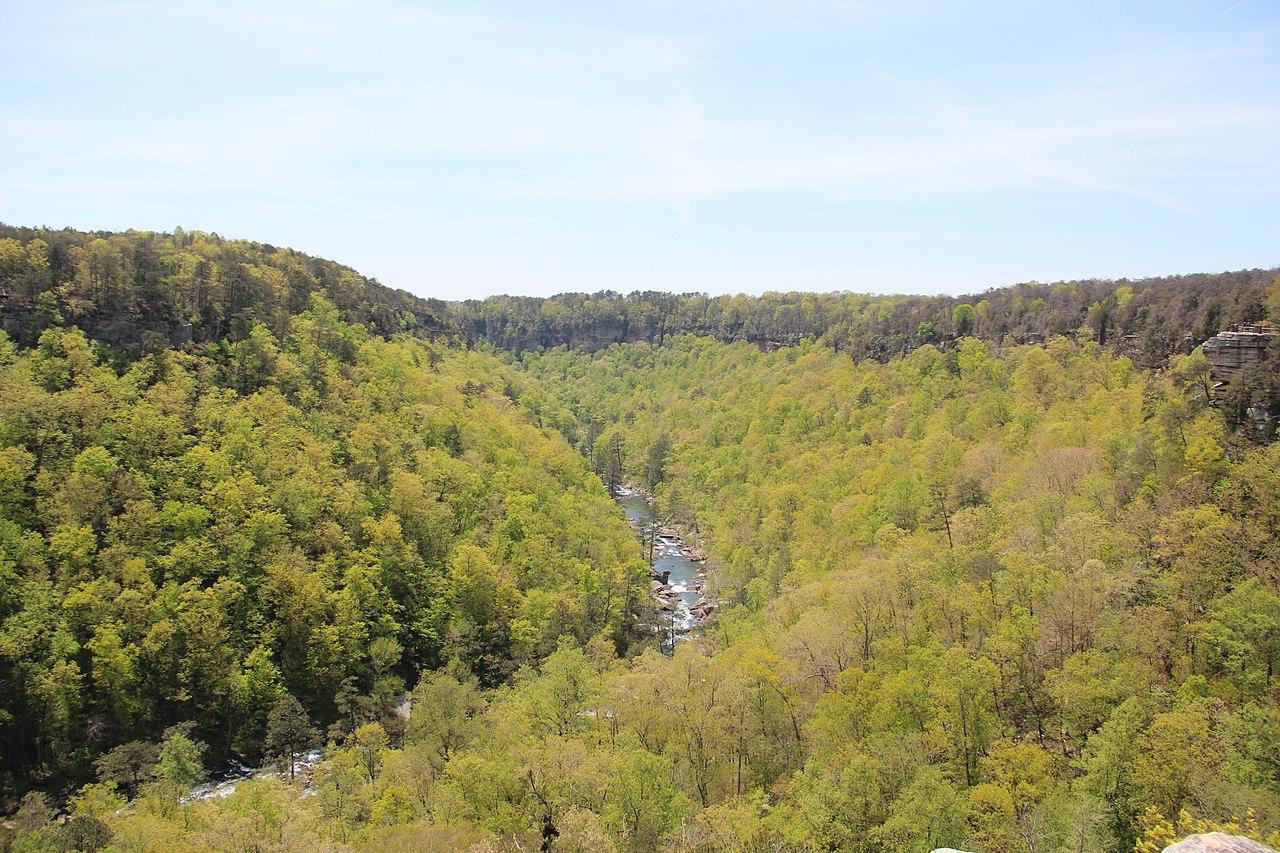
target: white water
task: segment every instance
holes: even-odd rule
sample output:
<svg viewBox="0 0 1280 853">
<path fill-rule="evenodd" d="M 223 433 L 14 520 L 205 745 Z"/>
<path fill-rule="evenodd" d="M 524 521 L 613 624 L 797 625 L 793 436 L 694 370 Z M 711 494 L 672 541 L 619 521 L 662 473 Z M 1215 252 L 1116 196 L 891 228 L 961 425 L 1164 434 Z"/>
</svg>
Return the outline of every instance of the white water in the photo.
<svg viewBox="0 0 1280 853">
<path fill-rule="evenodd" d="M 182 801 L 187 802 L 227 797 L 234 793 L 238 784 L 251 779 L 271 777 L 289 779 L 287 767 L 282 773 L 277 767 L 257 768 L 242 764 L 238 764 L 216 774 L 213 778 L 202 784 L 194 787 Z M 299 757 L 294 766 L 295 778 L 308 780 L 314 766 L 319 763 L 323 756 L 322 750 L 313 750 Z M 304 795 L 314 794 L 314 790 L 308 785 L 304 790 Z"/>
<path fill-rule="evenodd" d="M 688 633 L 698 622 L 689 610 L 703 595 L 697 590 L 702 581 L 698 574 L 704 571 L 703 565 L 686 557 L 681 552 L 685 545 L 678 537 L 659 535 L 655 542 L 653 567 L 657 572 L 669 571 L 668 583 L 678 595 L 669 628 L 679 634 Z M 628 521 L 639 536 L 645 525 L 655 524 L 656 520 L 644 494 L 624 486 L 618 488 L 615 499 L 622 507 Z"/>
</svg>

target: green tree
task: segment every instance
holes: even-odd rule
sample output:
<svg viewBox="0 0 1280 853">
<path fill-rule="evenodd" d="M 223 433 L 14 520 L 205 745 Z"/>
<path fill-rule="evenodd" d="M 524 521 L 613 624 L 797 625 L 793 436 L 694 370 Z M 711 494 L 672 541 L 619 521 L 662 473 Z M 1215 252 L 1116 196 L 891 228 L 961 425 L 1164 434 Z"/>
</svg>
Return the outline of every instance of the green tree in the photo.
<svg viewBox="0 0 1280 853">
<path fill-rule="evenodd" d="M 192 739 L 187 732 L 190 726 L 179 726 L 169 730 L 165 739 L 160 746 L 155 768 L 156 777 L 181 795 L 206 777 L 203 759 L 207 747 L 202 742 Z"/>
<path fill-rule="evenodd" d="M 124 787 L 127 795 L 131 797 L 135 795 L 143 784 L 153 778 L 160 753 L 157 744 L 140 741 L 132 741 L 116 747 L 98 758 L 95 763 L 99 779 L 105 782 L 116 783 Z"/>
<path fill-rule="evenodd" d="M 1212 608 L 1203 635 L 1210 659 L 1222 669 L 1242 692 L 1251 697 L 1259 696 L 1271 686 L 1277 666 L 1280 662 L 1280 598 L 1269 592 L 1257 578 L 1250 578 L 1217 601 Z"/>
<path fill-rule="evenodd" d="M 424 674 L 413 692 L 411 710 L 405 737 L 407 744 L 420 746 L 427 749 L 436 772 L 442 770 L 453 757 L 472 742 L 481 733 L 477 717 L 485 710 L 485 701 L 474 678 L 460 680 L 446 672 Z"/>
<path fill-rule="evenodd" d="M 348 737 L 345 745 L 353 754 L 371 782 L 377 779 L 385 757 L 384 753 L 390 745 L 389 737 L 381 725 L 372 721 L 358 727 Z"/>
<path fill-rule="evenodd" d="M 304 708 L 292 695 L 285 693 L 273 705 L 268 716 L 264 748 L 266 756 L 287 767 L 290 780 L 294 779 L 298 759 L 315 746 L 318 740 L 318 734 Z"/>
<path fill-rule="evenodd" d="M 886 849 L 926 851 L 937 847 L 959 845 L 966 835 L 965 810 L 957 792 L 935 768 L 923 768 L 892 804 L 888 818 L 871 833 L 871 840 Z"/>
</svg>

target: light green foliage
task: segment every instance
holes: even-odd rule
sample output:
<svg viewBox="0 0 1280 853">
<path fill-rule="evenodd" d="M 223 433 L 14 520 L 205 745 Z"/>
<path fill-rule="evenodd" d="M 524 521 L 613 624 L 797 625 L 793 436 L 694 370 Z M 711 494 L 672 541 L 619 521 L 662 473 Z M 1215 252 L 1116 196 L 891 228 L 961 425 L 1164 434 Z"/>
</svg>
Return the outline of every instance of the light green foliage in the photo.
<svg viewBox="0 0 1280 853">
<path fill-rule="evenodd" d="M 166 737 L 160 748 L 155 770 L 156 777 L 176 789 L 184 792 L 206 776 L 203 764 L 204 744 L 193 740 L 181 731 L 176 731 Z"/>
<path fill-rule="evenodd" d="M 461 680 L 442 672 L 424 675 L 413 691 L 410 717 L 405 736 L 406 744 L 423 748 L 427 751 L 432 765 L 437 771 L 442 770 L 455 755 L 473 741 L 480 731 L 477 717 L 485 710 L 485 703 L 474 680 Z"/>
<path fill-rule="evenodd" d="M 529 682 L 523 690 L 523 711 L 536 733 L 565 736 L 589 725 L 598 718 L 599 699 L 602 693 L 600 678 L 583 651 L 572 644 L 563 645 L 543 662 L 541 674 Z"/>
<path fill-rule="evenodd" d="M 1195 796 L 1204 794 L 1206 782 L 1214 776 L 1223 756 L 1218 734 L 1212 730 L 1204 708 L 1192 705 L 1156 715 L 1139 739 L 1132 769 L 1132 777 L 1143 803 L 1155 807 L 1162 815 L 1177 815 Z M 1178 772 L 1169 772 L 1176 767 Z"/>
<path fill-rule="evenodd" d="M 1271 682 L 1270 588 L 1242 575 L 1250 564 L 1266 577 L 1260 545 L 1242 548 L 1244 525 L 1270 543 L 1279 529 L 1266 514 L 1280 495 L 1258 449 L 1236 466 L 1227 461 L 1222 427 L 1193 392 L 1199 373 L 1193 359 L 1143 388 L 1128 360 L 1065 339 L 999 351 L 977 340 L 960 341 L 951 352 L 928 346 L 890 364 L 858 363 L 811 344 L 774 353 L 678 337 L 662 348 L 618 347 L 591 356 L 559 350 L 524 355 L 524 364 L 578 410 L 588 439 L 645 448 L 662 435 L 671 447 L 657 492 L 659 509 L 698 533 L 716 560 L 712 578 L 726 606 L 712 635 L 713 658 L 673 685 L 663 665 L 643 660 L 624 676 L 614 712 L 650 746 L 676 756 L 677 775 L 695 804 L 707 806 L 802 766 L 787 787 L 789 833 L 850 849 L 874 832 L 901 833 L 892 808 L 915 776 L 900 773 L 877 785 L 886 735 L 913 739 L 912 762 L 941 768 L 963 805 L 969 788 L 987 792 L 971 802 L 1001 846 L 1132 842 L 1135 817 L 1145 797 L 1184 801 L 1144 780 L 1136 747 L 1159 704 L 1193 673 L 1215 695 L 1255 696 Z M 698 719 L 696 695 L 709 682 L 715 689 L 712 748 L 681 735 L 681 718 Z M 772 679 L 750 688 L 753 658 L 767 650 Z M 633 480 L 644 481 L 648 461 L 637 453 L 621 460 Z M 770 717 L 794 717 L 809 737 L 789 737 Z M 1221 814 L 1225 806 L 1200 798 L 1194 807 Z M 1072 795 L 1073 760 L 1087 770 Z M 735 722 L 736 693 L 750 712 Z"/>
<path fill-rule="evenodd" d="M 919 772 L 899 798 L 891 805 L 888 819 L 872 833 L 873 839 L 885 849 L 927 851 L 940 846 L 956 846 L 966 836 L 964 808 L 954 788 L 934 768 L 925 768 Z"/>
<path fill-rule="evenodd" d="M 623 750 L 615 762 L 613 777 L 610 782 L 611 797 L 605 806 L 604 817 L 623 837 L 628 838 L 633 849 L 655 849 L 659 840 L 682 818 L 686 805 L 685 798 L 674 790 L 670 782 L 670 765 L 666 760 L 641 748 Z"/>
<path fill-rule="evenodd" d="M 389 745 L 389 738 L 382 726 L 375 722 L 362 725 L 353 731 L 346 739 L 345 748 L 352 752 L 358 764 L 368 776 L 369 781 L 376 781 L 384 759 L 384 754 Z"/>
<path fill-rule="evenodd" d="M 73 815 L 101 819 L 109 817 L 124 807 L 126 803 L 125 798 L 118 793 L 114 783 L 102 782 L 84 785 L 69 798 L 68 809 Z"/>
<path fill-rule="evenodd" d="M 1257 578 L 1250 578 L 1235 589 L 1220 598 L 1210 614 L 1203 636 L 1211 658 L 1245 696 L 1258 696 L 1270 688 L 1280 663 L 1280 598 L 1269 592 Z"/>
</svg>

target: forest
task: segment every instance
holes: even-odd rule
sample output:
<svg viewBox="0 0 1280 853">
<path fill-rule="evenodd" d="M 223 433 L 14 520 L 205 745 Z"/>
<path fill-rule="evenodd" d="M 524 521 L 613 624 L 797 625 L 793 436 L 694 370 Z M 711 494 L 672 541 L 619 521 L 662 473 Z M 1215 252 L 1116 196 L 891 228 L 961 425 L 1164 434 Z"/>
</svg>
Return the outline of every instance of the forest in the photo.
<svg viewBox="0 0 1280 853">
<path fill-rule="evenodd" d="M 1232 321 L 1280 320 L 1280 276 L 1273 270 L 1141 282 L 1022 286 L 974 300 L 838 295 L 572 297 L 434 306 L 299 253 L 205 236 L 6 230 L 0 253 L 6 336 L 0 340 L 0 761 L 9 850 L 450 850 L 673 851 L 1156 851 L 1191 832 L 1220 829 L 1280 843 L 1280 443 L 1228 416 L 1199 342 Z M 707 582 L 721 606 L 712 622 L 662 653 L 641 549 L 604 485 L 622 481 L 651 490 L 658 515 L 709 554 Z M 277 767 L 223 798 L 191 799 L 192 788 L 230 759 Z M 544 339 L 477 335 L 478 311 L 527 324 L 534 308 L 559 317 Z M 202 255 L 221 281 L 282 272 L 232 307 L 228 289 L 192 296 Z M 718 321 L 688 328 L 695 304 L 755 317 L 751 334 Z M 99 240 L 114 248 L 119 273 L 105 292 L 88 269 Z M 614 327 L 649 311 L 659 332 L 597 334 L 611 305 Z M 159 338 L 190 322 L 191 339 Z"/>
</svg>

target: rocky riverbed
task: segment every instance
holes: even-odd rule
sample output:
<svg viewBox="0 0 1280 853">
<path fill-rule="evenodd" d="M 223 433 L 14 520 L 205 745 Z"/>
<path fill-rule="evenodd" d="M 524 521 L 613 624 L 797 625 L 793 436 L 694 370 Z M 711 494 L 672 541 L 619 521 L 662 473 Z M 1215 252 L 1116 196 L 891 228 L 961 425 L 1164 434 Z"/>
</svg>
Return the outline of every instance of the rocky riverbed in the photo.
<svg viewBox="0 0 1280 853">
<path fill-rule="evenodd" d="M 238 784 L 251 779 L 271 777 L 289 779 L 289 774 L 287 770 L 282 771 L 278 766 L 254 767 L 233 761 L 224 769 L 211 775 L 208 781 L 194 787 L 186 797 L 182 798 L 182 802 L 187 802 L 227 797 L 234 793 Z M 294 772 L 296 778 L 302 780 L 305 796 L 314 794 L 315 790 L 311 785 L 311 779 L 314 768 L 323 759 L 324 751 L 316 749 L 301 755 L 295 763 Z"/>
<path fill-rule="evenodd" d="M 621 485 L 615 492 L 615 500 L 621 505 L 628 520 L 651 560 L 650 581 L 652 598 L 657 609 L 668 615 L 664 629 L 674 636 L 687 634 L 706 622 L 718 607 L 716 596 L 706 593 L 706 555 L 697 548 L 687 543 L 677 529 L 662 525 L 653 513 L 652 497 L 639 488 Z"/>
</svg>

